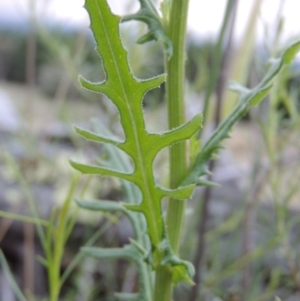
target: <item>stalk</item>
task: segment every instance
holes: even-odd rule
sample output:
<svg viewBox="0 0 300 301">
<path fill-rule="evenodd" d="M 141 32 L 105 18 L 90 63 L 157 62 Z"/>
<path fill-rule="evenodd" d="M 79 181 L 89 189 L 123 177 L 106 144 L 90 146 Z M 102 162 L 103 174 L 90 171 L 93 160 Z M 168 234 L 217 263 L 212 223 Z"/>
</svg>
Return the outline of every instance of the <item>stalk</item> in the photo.
<svg viewBox="0 0 300 301">
<path fill-rule="evenodd" d="M 170 15 L 170 21 L 168 30 L 168 34 L 173 44 L 173 56 L 166 64 L 168 79 L 166 85 L 168 109 L 168 113 L 169 129 L 175 128 L 181 125 L 185 122 L 184 90 L 185 72 L 185 50 L 186 28 L 189 0 L 182 1 L 180 0 L 174 0 L 172 4 Z M 186 150 L 185 143 L 181 142 L 171 147 L 169 152 L 170 158 L 170 188 L 176 188 L 181 183 L 187 173 Z M 185 205 L 185 202 L 176 200 L 170 200 L 169 205 L 167 220 L 168 231 L 170 242 L 174 252 L 178 253 L 179 240 L 182 227 L 182 223 Z"/>
<path fill-rule="evenodd" d="M 166 71 L 168 75 L 166 86 L 167 96 L 169 129 L 176 128 L 185 122 L 184 91 L 185 67 L 185 52 L 186 30 L 189 0 L 172 0 L 167 31 L 168 35 L 172 42 L 173 46 L 173 55 L 170 60 L 166 62 Z M 174 252 L 178 254 L 179 243 L 185 208 L 185 201 L 170 199 L 167 217 L 167 226 L 170 243 Z M 176 144 L 170 148 L 169 156 L 170 170 L 170 188 L 176 188 L 180 184 L 187 172 L 186 153 L 185 142 Z M 157 269 L 155 288 L 155 301 L 171 301 L 172 297 L 172 276 L 170 271 L 167 266 L 162 266 Z"/>
</svg>

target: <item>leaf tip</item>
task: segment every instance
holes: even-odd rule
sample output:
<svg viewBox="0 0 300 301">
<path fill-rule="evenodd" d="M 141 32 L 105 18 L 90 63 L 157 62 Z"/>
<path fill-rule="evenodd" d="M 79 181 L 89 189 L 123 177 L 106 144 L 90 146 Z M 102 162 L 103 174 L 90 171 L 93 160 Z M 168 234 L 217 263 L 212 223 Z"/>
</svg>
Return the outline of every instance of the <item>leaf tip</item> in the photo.
<svg viewBox="0 0 300 301">
<path fill-rule="evenodd" d="M 294 58 L 297 53 L 299 52 L 300 48 L 300 41 L 298 41 L 286 49 L 283 55 L 282 62 L 284 64 L 290 64 Z"/>
</svg>

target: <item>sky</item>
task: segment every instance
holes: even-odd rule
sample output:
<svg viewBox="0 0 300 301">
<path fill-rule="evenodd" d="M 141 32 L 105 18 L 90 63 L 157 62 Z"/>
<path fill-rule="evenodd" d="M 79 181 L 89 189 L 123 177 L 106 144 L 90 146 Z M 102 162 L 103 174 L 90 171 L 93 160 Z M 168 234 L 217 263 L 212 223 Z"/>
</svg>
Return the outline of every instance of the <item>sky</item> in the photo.
<svg viewBox="0 0 300 301">
<path fill-rule="evenodd" d="M 57 22 L 65 26 L 78 26 L 87 27 L 89 23 L 87 14 L 83 6 L 85 0 L 0 0 L 0 18 L 5 18 L 18 21 L 28 19 L 30 8 L 34 6 L 39 20 L 48 20 L 48 22 Z M 188 27 L 190 32 L 196 35 L 204 37 L 210 37 L 216 35 L 221 24 L 227 0 L 190 0 L 189 19 Z M 285 4 L 282 13 L 285 18 L 284 37 L 287 39 L 292 36 L 300 36 L 300 20 L 299 16 L 300 6 L 299 0 L 262 0 L 262 6 L 258 24 L 259 37 L 263 38 L 264 32 L 263 28 L 266 28 L 266 23 L 269 27 L 269 31 L 272 31 L 272 25 L 278 13 L 279 3 L 283 1 Z M 237 38 L 242 35 L 253 4 L 255 0 L 239 0 L 238 10 L 235 29 L 235 35 Z M 132 12 L 136 11 L 138 7 L 138 1 L 118 0 L 108 0 L 114 12 L 122 15 L 128 8 Z M 129 1 L 136 5 L 128 5 Z"/>
</svg>

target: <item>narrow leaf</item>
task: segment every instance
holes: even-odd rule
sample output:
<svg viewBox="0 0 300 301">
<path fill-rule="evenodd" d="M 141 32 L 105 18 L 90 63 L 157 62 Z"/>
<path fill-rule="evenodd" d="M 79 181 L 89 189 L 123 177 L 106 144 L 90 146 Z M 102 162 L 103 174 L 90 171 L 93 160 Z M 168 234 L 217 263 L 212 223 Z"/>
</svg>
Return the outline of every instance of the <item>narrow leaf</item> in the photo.
<svg viewBox="0 0 300 301">
<path fill-rule="evenodd" d="M 85 138 L 88 140 L 101 143 L 106 143 L 111 144 L 115 146 L 119 146 L 122 142 L 121 140 L 115 140 L 107 137 L 101 136 L 97 134 L 87 130 L 74 126 L 76 133 Z"/>
<path fill-rule="evenodd" d="M 125 212 L 126 210 L 120 203 L 111 201 L 99 200 L 82 200 L 76 199 L 76 203 L 82 208 L 94 211 L 118 211 Z"/>
<path fill-rule="evenodd" d="M 232 112 L 218 127 L 213 133 L 207 142 L 203 146 L 196 158 L 194 163 L 189 173 L 182 183 L 182 186 L 193 183 L 206 184 L 198 180 L 200 177 L 207 174 L 207 163 L 212 157 L 215 152 L 218 151 L 223 140 L 228 137 L 229 132 L 234 124 L 243 117 L 250 107 L 259 104 L 269 92 L 275 77 L 282 69 L 285 65 L 291 63 L 293 58 L 300 48 L 300 42 L 296 42 L 285 50 L 281 57 L 281 58 L 274 60 L 270 68 L 260 83 L 255 88 L 251 89 L 244 88 L 237 84 L 233 85 L 234 90 L 239 92 L 240 96 L 240 101 Z"/>
<path fill-rule="evenodd" d="M 131 174 L 122 173 L 108 168 L 104 168 L 99 166 L 92 165 L 88 165 L 75 162 L 76 161 L 69 161 L 71 165 L 71 166 L 84 174 L 98 175 L 105 176 L 111 176 L 130 181 L 133 181 L 133 178 Z"/>
<path fill-rule="evenodd" d="M 163 196 L 167 196 L 174 199 L 183 200 L 190 198 L 194 190 L 195 186 L 196 185 L 190 185 L 182 187 L 172 190 L 165 189 L 163 188 L 159 188 L 159 189 L 162 193 Z"/>
</svg>

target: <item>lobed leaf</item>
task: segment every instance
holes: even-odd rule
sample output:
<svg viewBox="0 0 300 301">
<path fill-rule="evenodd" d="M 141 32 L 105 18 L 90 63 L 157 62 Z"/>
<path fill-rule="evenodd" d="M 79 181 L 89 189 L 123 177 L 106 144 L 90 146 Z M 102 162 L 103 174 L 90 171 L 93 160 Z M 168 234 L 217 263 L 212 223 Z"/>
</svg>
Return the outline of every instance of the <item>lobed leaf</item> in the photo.
<svg viewBox="0 0 300 301">
<path fill-rule="evenodd" d="M 101 57 L 106 76 L 104 81 L 97 83 L 92 83 L 82 78 L 79 79 L 83 87 L 93 92 L 105 94 L 115 105 L 119 111 L 121 124 L 125 134 L 125 141 L 119 141 L 98 133 L 91 132 L 77 127 L 76 132 L 88 140 L 102 143 L 119 148 L 132 158 L 134 165 L 133 173 L 128 173 L 98 165 L 88 165 L 71 161 L 71 165 L 81 173 L 115 177 L 133 183 L 140 190 L 142 197 L 141 201 L 133 201 L 127 204 L 123 204 L 124 210 L 142 213 L 146 220 L 148 233 L 154 253 L 152 265 L 155 269 L 164 262 L 170 265 L 176 275 L 176 280 L 191 282 L 192 272 L 190 265 L 180 259 L 170 260 L 171 248 L 166 236 L 165 226 L 161 203 L 162 198 L 169 196 L 184 199 L 191 197 L 195 183 L 171 190 L 161 187 L 156 184 L 153 171 L 153 161 L 160 150 L 173 144 L 191 138 L 201 127 L 202 118 L 199 114 L 186 124 L 167 132 L 161 133 L 149 133 L 146 129 L 142 107 L 144 95 L 151 89 L 158 87 L 165 79 L 165 74 L 145 80 L 138 79 L 133 75 L 127 60 L 127 53 L 123 46 L 119 36 L 119 27 L 120 17 L 112 14 L 106 0 L 86 0 L 85 5 L 91 20 L 91 26 L 97 45 L 97 50 Z M 81 206 L 89 207 L 90 209 L 103 206 L 107 209 L 107 204 L 84 203 L 80 202 Z M 104 251 L 90 249 L 84 251 L 88 254 L 101 257 Z M 140 1 L 142 6 L 143 14 L 149 14 L 149 1 Z M 151 11 L 150 31 L 153 25 L 154 12 Z M 167 245 L 163 251 L 159 246 L 163 240 Z M 111 255 L 120 253 L 115 249 Z M 121 249 L 129 256 L 126 249 Z M 153 31 L 154 37 L 157 33 Z"/>
</svg>

